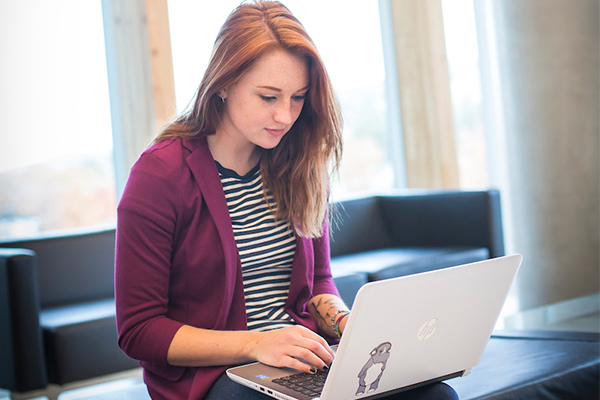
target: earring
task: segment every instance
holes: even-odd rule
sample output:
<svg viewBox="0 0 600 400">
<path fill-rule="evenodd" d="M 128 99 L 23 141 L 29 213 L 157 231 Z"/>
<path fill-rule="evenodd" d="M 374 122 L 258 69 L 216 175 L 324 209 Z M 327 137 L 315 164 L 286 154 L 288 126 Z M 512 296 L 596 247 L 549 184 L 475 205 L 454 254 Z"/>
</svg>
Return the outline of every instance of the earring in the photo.
<svg viewBox="0 0 600 400">
<path fill-rule="evenodd" d="M 224 103 L 226 102 L 226 97 L 220 97 L 220 98 L 223 104 Z"/>
</svg>

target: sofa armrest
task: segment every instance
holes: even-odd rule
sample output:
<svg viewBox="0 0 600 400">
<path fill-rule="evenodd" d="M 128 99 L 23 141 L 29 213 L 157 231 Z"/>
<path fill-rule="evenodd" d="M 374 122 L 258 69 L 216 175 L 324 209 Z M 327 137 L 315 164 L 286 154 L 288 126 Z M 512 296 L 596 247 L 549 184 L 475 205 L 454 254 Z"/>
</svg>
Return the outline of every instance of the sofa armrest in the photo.
<svg viewBox="0 0 600 400">
<path fill-rule="evenodd" d="M 394 246 L 403 247 L 430 247 L 459 246 L 487 248 L 491 258 L 504 255 L 504 246 L 499 193 L 496 189 L 485 191 L 419 191 L 380 196 L 379 200 L 385 224 Z"/>
<path fill-rule="evenodd" d="M 37 272 L 35 252 L 29 250 L 21 249 L 0 249 L 0 361 L 0 387 L 8 390 L 22 392 L 47 387 L 47 379 L 41 332 L 39 319 L 40 307 Z"/>
</svg>

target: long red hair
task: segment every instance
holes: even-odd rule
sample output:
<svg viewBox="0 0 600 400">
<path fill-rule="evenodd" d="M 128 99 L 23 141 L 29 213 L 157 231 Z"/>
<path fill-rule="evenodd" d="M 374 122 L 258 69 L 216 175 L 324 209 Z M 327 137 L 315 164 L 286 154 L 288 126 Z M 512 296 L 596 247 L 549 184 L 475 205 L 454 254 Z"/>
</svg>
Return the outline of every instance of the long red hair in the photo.
<svg viewBox="0 0 600 400">
<path fill-rule="evenodd" d="M 342 146 L 342 121 L 340 108 L 321 58 L 313 42 L 302 25 L 282 3 L 275 1 L 255 0 L 240 5 L 230 14 L 218 34 L 208 66 L 195 97 L 192 108 L 181 115 L 159 134 L 155 142 L 174 137 L 188 139 L 214 134 L 222 118 L 224 107 L 217 93 L 222 89 L 233 86 L 256 60 L 271 49 L 283 49 L 306 60 L 309 70 L 309 90 L 301 114 L 291 129 L 274 149 L 265 150 L 261 159 L 261 171 L 264 183 L 276 201 L 275 217 L 281 219 L 288 219 L 298 234 L 307 237 L 317 237 L 323 234 L 322 227 L 327 214 L 330 174 L 337 169 L 341 158 Z"/>
</svg>

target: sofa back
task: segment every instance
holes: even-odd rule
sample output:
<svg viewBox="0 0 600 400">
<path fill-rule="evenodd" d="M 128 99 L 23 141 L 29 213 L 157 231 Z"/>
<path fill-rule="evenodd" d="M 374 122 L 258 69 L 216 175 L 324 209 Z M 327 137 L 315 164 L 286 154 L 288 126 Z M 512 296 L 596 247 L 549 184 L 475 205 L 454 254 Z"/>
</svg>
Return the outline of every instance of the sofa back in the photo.
<svg viewBox="0 0 600 400">
<path fill-rule="evenodd" d="M 504 256 L 504 245 L 500 204 L 500 193 L 496 190 L 473 191 L 453 190 L 426 190 L 408 189 L 387 194 L 363 197 L 340 201 L 332 204 L 331 243 L 331 256 L 334 257 L 393 247 L 405 247 L 409 248 L 422 247 L 464 246 L 475 248 L 487 248 L 490 257 Z"/>
<path fill-rule="evenodd" d="M 381 196 L 379 200 L 382 214 L 392 241 L 396 246 L 410 247 L 464 246 L 488 249 L 490 258 L 504 256 L 504 245 L 500 201 L 500 194 L 496 189 L 485 191 L 433 191 L 414 192 L 409 195 L 393 195 Z"/>
<path fill-rule="evenodd" d="M 330 207 L 330 235 L 331 257 L 334 257 L 357 253 L 375 249 L 385 248 L 391 245 L 389 234 L 379 206 L 379 198 L 374 196 L 356 198 L 332 203 Z"/>
<path fill-rule="evenodd" d="M 504 254 L 499 192 L 495 190 L 481 191 L 419 191 L 410 190 L 387 195 L 369 196 L 336 202 L 331 205 L 330 243 L 332 257 L 391 247 L 428 247 L 442 245 L 481 247 L 488 248 L 490 257 L 496 257 Z M 30 239 L 0 242 L 0 247 L 32 249 L 37 256 L 40 297 L 42 308 L 77 302 L 91 301 L 114 297 L 115 228 L 83 231 L 67 235 L 39 237 Z"/>
<path fill-rule="evenodd" d="M 0 247 L 7 248 L 22 248 L 32 250 L 36 253 L 40 300 L 42 308 L 78 302 L 92 301 L 101 299 L 114 297 L 114 266 L 115 244 L 115 228 L 81 231 L 69 235 L 38 237 L 22 240 L 17 240 L 0 242 Z"/>
</svg>

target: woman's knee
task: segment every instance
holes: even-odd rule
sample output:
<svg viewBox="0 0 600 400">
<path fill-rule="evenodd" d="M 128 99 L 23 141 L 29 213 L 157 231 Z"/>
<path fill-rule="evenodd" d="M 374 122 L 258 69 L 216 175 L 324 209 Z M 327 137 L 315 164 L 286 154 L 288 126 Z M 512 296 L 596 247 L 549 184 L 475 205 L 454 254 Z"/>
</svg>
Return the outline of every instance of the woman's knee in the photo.
<svg viewBox="0 0 600 400">
<path fill-rule="evenodd" d="M 390 397 L 390 400 L 458 400 L 459 398 L 455 390 L 450 386 L 444 383 L 437 383 L 424 386 L 404 392 L 402 392 L 395 396 Z"/>
<path fill-rule="evenodd" d="M 435 391 L 432 395 L 431 399 L 450 400 L 459 400 L 458 394 L 456 392 L 452 387 L 444 383 L 437 383 L 439 384 L 432 385 Z"/>
<path fill-rule="evenodd" d="M 269 397 L 261 393 L 234 382 L 227 377 L 226 374 L 222 374 L 217 380 L 206 395 L 205 400 L 236 400 L 240 399 L 249 400 L 268 400 Z"/>
</svg>

